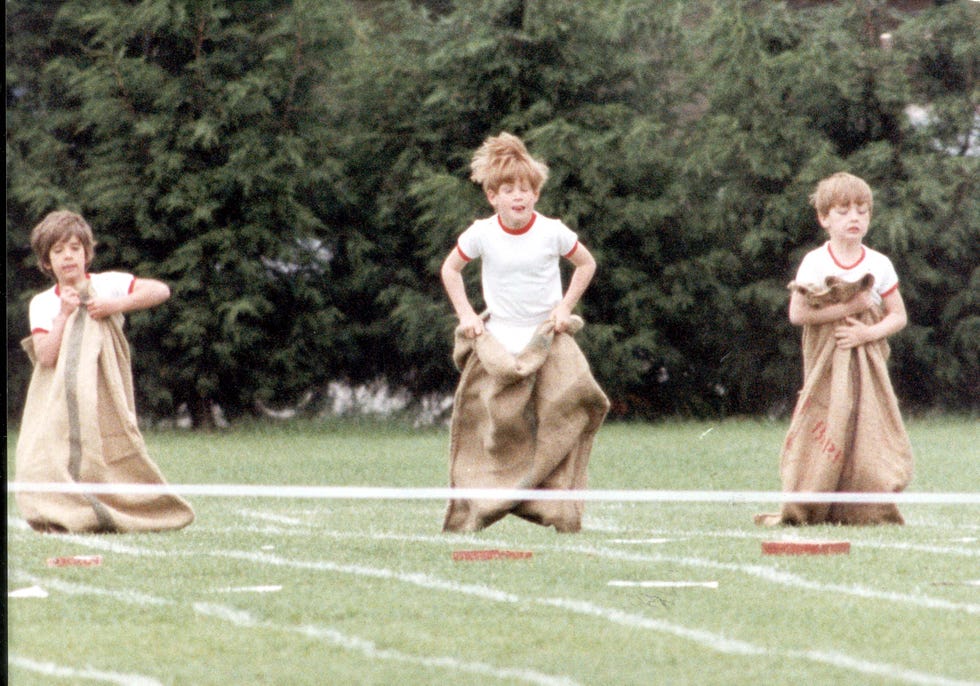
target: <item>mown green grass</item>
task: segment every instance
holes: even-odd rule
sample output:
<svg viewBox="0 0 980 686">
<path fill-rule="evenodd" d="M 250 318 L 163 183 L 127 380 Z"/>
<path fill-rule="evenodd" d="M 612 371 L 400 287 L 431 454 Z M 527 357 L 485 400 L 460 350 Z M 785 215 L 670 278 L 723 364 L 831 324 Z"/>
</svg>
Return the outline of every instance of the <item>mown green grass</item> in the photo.
<svg viewBox="0 0 980 686">
<path fill-rule="evenodd" d="M 777 504 L 588 503 L 583 533 L 563 536 L 512 517 L 474 535 L 441 535 L 443 501 L 356 501 L 194 497 L 197 522 L 181 532 L 116 536 L 43 536 L 26 529 L 8 495 L 8 591 L 38 584 L 49 597 L 8 599 L 10 684 L 125 683 L 125 674 L 167 684 L 816 684 L 967 683 L 980 681 L 980 588 L 962 583 L 980 578 L 980 505 L 904 505 L 907 526 L 760 531 L 751 516 Z M 146 434 L 151 453 L 172 483 L 439 486 L 447 484 L 447 432 L 372 423 L 256 425 L 210 434 L 155 430 Z M 779 422 L 727 421 L 605 425 L 598 436 L 590 470 L 590 487 L 598 489 L 777 490 L 778 452 L 787 425 Z M 980 492 L 977 423 L 970 418 L 909 421 L 917 468 L 911 492 Z M 760 540 L 784 537 L 847 539 L 853 547 L 847 556 L 777 557 L 761 555 Z M 530 550 L 531 560 L 453 563 L 453 550 L 483 548 Z M 718 581 L 718 589 L 647 589 L 610 587 L 609 580 Z M 99 553 L 105 561 L 98 568 L 46 568 L 48 556 Z M 277 592 L 228 592 L 226 588 L 282 586 Z M 55 667 L 70 670 L 66 676 L 46 676 Z"/>
</svg>

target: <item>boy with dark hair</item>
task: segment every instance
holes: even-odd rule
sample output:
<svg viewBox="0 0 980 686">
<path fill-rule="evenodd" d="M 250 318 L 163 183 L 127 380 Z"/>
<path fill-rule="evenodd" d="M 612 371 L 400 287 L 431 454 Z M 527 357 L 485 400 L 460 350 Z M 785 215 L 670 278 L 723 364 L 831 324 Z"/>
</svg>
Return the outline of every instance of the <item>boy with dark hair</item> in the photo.
<svg viewBox="0 0 980 686">
<path fill-rule="evenodd" d="M 31 231 L 31 244 L 42 272 L 54 278 L 55 285 L 32 298 L 29 309 L 31 336 L 22 342 L 34 365 L 16 448 L 16 481 L 32 483 L 122 483 L 165 484 L 163 476 L 149 457 L 136 418 L 129 346 L 122 331 L 123 313 L 152 307 L 167 300 L 171 293 L 166 283 L 121 272 L 88 273 L 96 245 L 90 225 L 77 213 L 62 210 L 50 213 Z M 17 493 L 17 504 L 31 527 L 42 532 L 118 532 L 175 529 L 190 524 L 194 517 L 191 507 L 177 495 L 129 495 L 22 492 Z"/>
</svg>

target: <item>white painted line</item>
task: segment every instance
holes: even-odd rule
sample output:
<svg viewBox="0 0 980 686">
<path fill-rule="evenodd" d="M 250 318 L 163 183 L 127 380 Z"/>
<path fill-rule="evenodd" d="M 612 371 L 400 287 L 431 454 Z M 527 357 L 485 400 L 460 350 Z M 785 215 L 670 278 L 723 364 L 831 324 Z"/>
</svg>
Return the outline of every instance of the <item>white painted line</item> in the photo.
<svg viewBox="0 0 980 686">
<path fill-rule="evenodd" d="M 281 524 L 296 526 L 304 526 L 306 523 L 298 519 L 277 514 L 251 510 L 239 510 L 238 512 L 240 515 L 265 521 Z"/>
<path fill-rule="evenodd" d="M 17 570 L 8 571 L 8 575 L 13 579 L 19 582 L 30 583 L 38 585 L 42 584 L 53 592 L 57 592 L 72 595 L 90 595 L 109 598 L 129 604 L 143 607 L 150 606 L 162 606 L 171 604 L 171 601 L 147 594 L 131 590 L 110 590 L 100 587 L 84 584 L 69 582 L 53 577 L 40 577 Z"/>
<path fill-rule="evenodd" d="M 880 590 L 859 585 L 829 584 L 813 581 L 775 567 L 721 562 L 715 560 L 695 557 L 682 557 L 651 553 L 637 553 L 585 545 L 556 545 L 552 546 L 541 546 L 542 550 L 564 551 L 628 561 L 664 564 L 739 573 L 758 578 L 773 584 L 833 595 L 846 595 L 869 600 L 881 600 L 930 609 L 965 613 L 980 616 L 980 603 L 960 603 L 924 595 Z"/>
<path fill-rule="evenodd" d="M 203 553 L 209 555 L 302 569 L 337 572 L 407 583 L 430 589 L 466 594 L 492 601 L 523 605 L 534 604 L 550 606 L 579 614 L 591 615 L 624 626 L 646 629 L 692 641 L 713 651 L 738 655 L 782 657 L 825 664 L 866 674 L 885 675 L 904 682 L 929 686 L 959 686 L 968 683 L 891 664 L 871 662 L 842 653 L 772 649 L 698 628 L 688 627 L 613 608 L 602 607 L 587 601 L 563 598 L 525 598 L 487 586 L 457 583 L 420 573 L 402 573 L 383 568 L 339 564 L 328 561 L 299 561 L 241 551 L 228 550 Z M 580 547 L 555 546 L 555 549 L 601 555 L 623 559 L 644 558 L 660 561 L 671 559 L 659 556 L 629 556 L 618 551 Z M 730 565 L 695 558 L 679 558 L 683 562 L 739 570 L 744 566 Z M 248 613 L 232 608 L 225 608 L 220 611 L 226 612 L 242 621 L 248 621 Z M 769 568 L 760 568 L 769 573 L 779 573 Z M 422 658 L 436 660 L 441 664 L 444 658 Z M 77 537 L 82 542 L 93 539 Z M 128 546 L 128 553 L 136 550 Z"/>
<path fill-rule="evenodd" d="M 980 548 L 971 547 L 918 544 L 896 541 L 861 540 L 856 538 L 852 541 L 855 547 L 874 549 L 890 549 L 969 557 L 980 557 Z M 686 530 L 668 531 L 676 536 L 676 540 L 704 538 L 725 538 L 755 540 L 765 540 L 773 535 L 773 530 L 756 528 L 750 531 L 730 530 Z M 606 533 L 633 531 L 630 527 L 606 528 Z M 796 534 L 786 533 L 781 536 L 787 540 L 794 540 Z M 633 542 L 627 539 L 611 539 L 609 543 Z M 963 539 L 953 538 L 950 542 L 969 542 L 976 539 Z M 587 521 L 584 528 L 592 529 Z M 643 539 L 634 539 L 638 542 Z M 653 541 L 658 539 L 647 539 Z"/>
<path fill-rule="evenodd" d="M 520 668 L 498 667 L 484 663 L 464 661 L 450 656 L 436 656 L 414 655 L 390 648 L 380 648 L 372 641 L 344 634 L 332 628 L 313 625 L 284 626 L 261 620 L 244 610 L 206 603 L 193 603 L 194 610 L 202 615 L 226 621 L 243 628 L 261 629 L 292 632 L 311 638 L 323 640 L 348 651 L 358 652 L 370 659 L 392 661 L 429 667 L 436 667 L 490 678 L 525 682 L 542 686 L 575 686 L 577 682 L 567 677 L 550 675 L 535 670 Z"/>
<path fill-rule="evenodd" d="M 741 503 L 855 503 L 936 504 L 980 504 L 980 493 L 959 492 L 941 493 L 859 493 L 735 491 L 600 490 L 552 490 L 473 488 L 422 488 L 216 484 L 50 483 L 8 482 L 7 492 L 166 495 L 240 497 L 300 498 L 314 499 L 431 500 L 469 499 L 478 500 L 616 501 L 621 502 L 714 502 L 730 504 Z"/>
<path fill-rule="evenodd" d="M 761 646 L 698 628 L 693 628 L 613 608 L 603 607 L 587 601 L 563 598 L 536 598 L 536 603 L 555 607 L 579 614 L 597 617 L 613 623 L 633 628 L 646 629 L 691 641 L 716 652 L 738 655 L 768 655 L 771 651 Z"/>
<path fill-rule="evenodd" d="M 881 600 L 931 609 L 980 614 L 980 603 L 959 603 L 926 595 L 884 591 L 859 585 L 827 584 L 810 580 L 769 566 L 727 563 L 705 558 L 672 556 L 655 553 L 630 552 L 616 549 L 582 545 L 557 545 L 539 547 L 543 550 L 573 553 L 646 563 L 660 563 L 744 574 L 778 585 L 821 593 L 852 596 L 870 600 Z M 294 561 L 276 556 L 236 550 L 233 557 L 247 561 L 315 570 L 354 573 L 361 568 L 355 565 L 339 565 L 332 563 L 313 563 Z M 147 548 L 135 548 L 114 540 L 88 536 L 60 535 L 80 545 L 113 552 L 141 556 L 169 556 L 175 553 Z M 380 534 L 383 539 L 422 541 L 427 537 Z M 456 539 L 433 536 L 430 541 L 443 544 Z M 229 556 L 233 554 L 215 551 L 200 553 L 204 555 Z M 337 537 L 350 536 L 349 532 L 338 532 Z"/>
<path fill-rule="evenodd" d="M 637 545 L 648 544 L 660 544 L 669 542 L 675 539 L 663 538 L 649 538 L 645 539 L 612 539 L 608 543 L 619 544 Z"/>
<path fill-rule="evenodd" d="M 977 682 L 954 679 L 910 669 L 894 665 L 869 661 L 836 652 L 820 651 L 787 651 L 787 657 L 803 659 L 857 672 L 864 674 L 887 678 L 921 686 L 976 686 Z"/>
<path fill-rule="evenodd" d="M 228 587 L 213 590 L 212 593 L 268 593 L 281 591 L 283 587 L 280 585 L 260 585 L 256 586 Z"/>
<path fill-rule="evenodd" d="M 613 587 L 661 588 L 700 588 L 717 589 L 720 583 L 716 581 L 670 581 L 648 580 L 635 581 L 625 580 L 610 580 L 607 585 Z"/>
<path fill-rule="evenodd" d="M 497 667 L 481 663 L 467 662 L 450 657 L 433 657 L 422 655 L 412 655 L 389 649 L 378 649 L 373 642 L 362 638 L 347 636 L 331 628 L 307 625 L 295 626 L 286 626 L 254 620 L 247 611 L 212 604 L 194 603 L 194 609 L 199 613 L 233 622 L 241 626 L 294 632 L 314 638 L 329 639 L 332 643 L 348 650 L 358 651 L 370 658 L 394 660 L 471 673 L 507 680 L 523 681 L 541 686 L 576 686 L 576 682 L 571 679 L 544 674 L 528 669 Z M 122 686 L 159 686 L 160 682 L 139 676 L 117 674 L 92 670 L 78 670 L 23 659 L 18 664 L 12 655 L 9 662 L 31 671 L 72 679 L 90 679 L 118 684 Z M 149 598 L 150 604 L 171 605 L 171 601 L 126 591 L 122 592 L 110 592 L 85 585 L 57 581 L 60 590 L 74 594 L 92 594 L 110 597 L 122 602 L 146 605 Z M 21 578 L 31 576 L 20 572 L 15 572 L 14 576 Z"/>
<path fill-rule="evenodd" d="M 9 665 L 25 671 L 49 677 L 68 679 L 75 683 L 82 680 L 115 684 L 119 686 L 162 686 L 162 682 L 147 676 L 121 673 L 99 670 L 89 667 L 80 669 L 32 659 L 17 655 L 8 655 L 8 661 Z"/>
<path fill-rule="evenodd" d="M 7 594 L 9 598 L 47 598 L 49 594 L 40 586 L 34 585 L 32 586 L 11 591 Z"/>
</svg>

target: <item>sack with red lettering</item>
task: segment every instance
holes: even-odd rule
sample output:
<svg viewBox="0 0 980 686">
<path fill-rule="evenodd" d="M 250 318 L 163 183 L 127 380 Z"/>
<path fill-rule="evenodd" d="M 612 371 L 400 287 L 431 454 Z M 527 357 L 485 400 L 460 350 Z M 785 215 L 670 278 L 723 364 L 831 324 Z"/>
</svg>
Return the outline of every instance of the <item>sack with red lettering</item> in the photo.
<svg viewBox="0 0 980 686">
<path fill-rule="evenodd" d="M 889 348 L 886 338 L 850 349 L 838 349 L 834 335 L 835 323 L 804 327 L 802 345 L 804 369 L 804 381 L 781 453 L 780 472 L 783 492 L 902 492 L 911 481 L 913 470 L 912 450 L 887 370 Z M 905 523 L 895 504 L 817 503 L 784 503 L 779 514 L 757 514 L 755 521 L 762 525 L 831 523 L 850 524 Z M 868 324 L 876 323 L 884 315 L 879 308 L 873 308 L 855 317 Z"/>
</svg>

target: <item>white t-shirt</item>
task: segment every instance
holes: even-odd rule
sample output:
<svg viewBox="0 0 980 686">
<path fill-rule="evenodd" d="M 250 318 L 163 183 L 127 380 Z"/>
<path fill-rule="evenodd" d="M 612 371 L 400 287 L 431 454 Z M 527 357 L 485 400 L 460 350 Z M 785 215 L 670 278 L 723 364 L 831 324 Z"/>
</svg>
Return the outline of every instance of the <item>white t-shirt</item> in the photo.
<svg viewBox="0 0 980 686">
<path fill-rule="evenodd" d="M 32 297 L 29 307 L 29 318 L 31 333 L 46 333 L 52 330 L 54 320 L 61 310 L 60 288 L 56 285 Z M 119 272 L 106 272 L 87 275 L 92 291 L 101 297 L 108 298 L 122 297 L 131 293 L 135 282 L 135 277 L 131 274 Z"/>
<path fill-rule="evenodd" d="M 560 269 L 560 257 L 571 257 L 578 245 L 577 235 L 561 221 L 535 213 L 527 226 L 517 230 L 506 229 L 496 215 L 476 221 L 459 236 L 457 250 L 465 261 L 481 258 L 482 293 L 489 313 L 487 328 L 511 352 L 516 354 L 526 346 L 538 325 L 544 322 L 563 297 Z"/>
<path fill-rule="evenodd" d="M 883 298 L 895 291 L 899 284 L 898 276 L 889 258 L 883 254 L 863 245 L 861 256 L 855 263 L 848 265 L 843 264 L 834 256 L 829 241 L 822 246 L 808 253 L 802 261 L 798 269 L 795 281 L 803 285 L 824 285 L 826 276 L 836 276 L 848 282 L 856 282 L 869 273 L 873 275 L 875 280 L 872 292 L 876 302 L 880 304 Z"/>
</svg>

